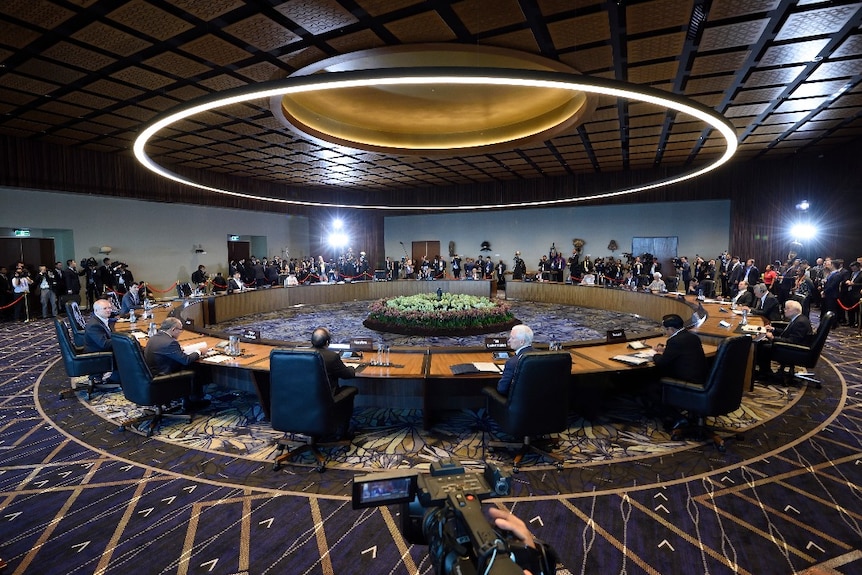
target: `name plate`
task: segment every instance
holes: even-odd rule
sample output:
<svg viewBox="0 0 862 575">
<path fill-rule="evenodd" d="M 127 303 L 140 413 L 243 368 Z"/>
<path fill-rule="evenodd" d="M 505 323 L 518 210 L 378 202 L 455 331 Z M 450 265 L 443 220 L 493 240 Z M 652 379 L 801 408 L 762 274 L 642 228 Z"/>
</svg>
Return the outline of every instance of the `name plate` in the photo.
<svg viewBox="0 0 862 575">
<path fill-rule="evenodd" d="M 368 338 L 351 338 L 350 341 L 350 347 L 352 350 L 365 351 L 372 351 L 374 348 L 374 344 L 372 340 Z"/>
<path fill-rule="evenodd" d="M 251 340 L 255 341 L 260 339 L 260 330 L 247 329 L 242 331 L 241 337 L 247 340 Z"/>
<path fill-rule="evenodd" d="M 194 325 L 194 319 L 188 318 L 184 320 L 184 326 L 189 327 L 193 327 Z"/>
<path fill-rule="evenodd" d="M 626 341 L 626 337 L 625 330 L 621 329 L 613 329 L 607 331 L 607 343 L 611 343 L 622 342 Z"/>
<path fill-rule="evenodd" d="M 508 346 L 507 339 L 499 337 L 485 337 L 485 348 L 489 350 L 507 350 Z"/>
</svg>

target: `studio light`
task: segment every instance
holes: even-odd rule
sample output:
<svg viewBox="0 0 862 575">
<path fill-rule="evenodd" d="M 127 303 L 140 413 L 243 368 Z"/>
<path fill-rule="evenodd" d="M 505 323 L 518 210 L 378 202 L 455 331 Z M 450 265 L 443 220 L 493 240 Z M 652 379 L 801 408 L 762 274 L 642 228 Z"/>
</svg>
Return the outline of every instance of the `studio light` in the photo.
<svg viewBox="0 0 862 575">
<path fill-rule="evenodd" d="M 802 211 L 806 211 L 810 208 L 810 204 L 807 200 L 803 200 L 795 206 L 797 210 Z"/>
<path fill-rule="evenodd" d="M 342 248 L 348 244 L 348 238 L 346 234 L 341 232 L 334 232 L 329 235 L 328 242 L 331 247 L 336 248 Z"/>
<path fill-rule="evenodd" d="M 817 235 L 817 231 L 815 227 L 808 223 L 797 223 L 791 227 L 790 232 L 793 237 L 800 240 L 811 240 Z"/>
</svg>

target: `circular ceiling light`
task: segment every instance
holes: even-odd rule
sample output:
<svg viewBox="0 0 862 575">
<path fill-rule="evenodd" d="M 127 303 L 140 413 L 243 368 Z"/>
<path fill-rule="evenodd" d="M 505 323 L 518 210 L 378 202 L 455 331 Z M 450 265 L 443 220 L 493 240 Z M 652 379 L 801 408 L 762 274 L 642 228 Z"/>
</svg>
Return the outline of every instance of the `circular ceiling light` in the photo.
<svg viewBox="0 0 862 575">
<path fill-rule="evenodd" d="M 544 141 L 587 119 L 595 107 L 596 98 L 591 92 L 520 84 L 470 84 L 437 83 L 433 84 L 372 84 L 309 92 L 296 92 L 272 97 L 270 108 L 276 118 L 300 135 L 347 147 L 385 153 L 429 155 L 459 151 L 489 152 L 516 147 L 534 141 Z M 578 74 L 577 70 L 557 61 L 514 50 L 484 46 L 449 44 L 417 44 L 364 50 L 323 60 L 298 70 L 291 77 L 311 76 L 345 72 L 443 67 L 471 69 L 494 68 L 509 70 L 526 70 Z"/>
<path fill-rule="evenodd" d="M 247 199 L 294 205 L 406 211 L 464 210 L 535 207 L 568 204 L 629 194 L 678 183 L 703 175 L 726 163 L 734 154 L 738 145 L 734 127 L 718 113 L 702 104 L 657 89 L 611 80 L 549 71 L 459 67 L 449 68 L 419 68 L 346 71 L 295 77 L 238 88 L 200 98 L 159 116 L 144 129 L 134 143 L 134 155 L 143 166 L 168 179 L 208 191 Z M 374 86 L 379 87 L 412 86 L 527 86 L 535 88 L 584 92 L 649 103 L 691 116 L 707 124 L 725 139 L 725 152 L 711 163 L 684 173 L 647 184 L 595 194 L 534 201 L 459 205 L 399 206 L 373 203 L 353 204 L 267 197 L 204 185 L 173 172 L 154 162 L 145 151 L 148 142 L 160 131 L 197 114 L 251 100 L 277 98 L 285 95 Z"/>
</svg>

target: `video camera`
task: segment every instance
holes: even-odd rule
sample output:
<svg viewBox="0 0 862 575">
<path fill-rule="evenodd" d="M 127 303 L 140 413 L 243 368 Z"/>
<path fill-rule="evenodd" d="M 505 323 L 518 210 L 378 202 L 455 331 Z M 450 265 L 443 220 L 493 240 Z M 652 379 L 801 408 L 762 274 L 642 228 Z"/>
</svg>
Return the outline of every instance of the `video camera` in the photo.
<svg viewBox="0 0 862 575">
<path fill-rule="evenodd" d="M 491 575 L 523 575 L 523 570 L 528 569 L 535 575 L 553 573 L 556 562 L 551 549 L 537 542 L 538 549 L 528 547 L 512 536 L 497 530 L 487 519 L 482 511 L 481 501 L 491 497 L 509 495 L 511 487 L 511 476 L 504 475 L 499 468 L 486 463 L 484 473 L 472 472 L 468 474 L 456 459 L 445 459 L 431 463 L 430 473 L 422 474 L 409 470 L 384 472 L 355 477 L 353 481 L 352 500 L 354 510 L 396 504 L 401 504 L 401 531 L 408 543 L 419 545 L 428 544 L 430 558 L 438 575 L 473 575 L 479 573 Z"/>
</svg>

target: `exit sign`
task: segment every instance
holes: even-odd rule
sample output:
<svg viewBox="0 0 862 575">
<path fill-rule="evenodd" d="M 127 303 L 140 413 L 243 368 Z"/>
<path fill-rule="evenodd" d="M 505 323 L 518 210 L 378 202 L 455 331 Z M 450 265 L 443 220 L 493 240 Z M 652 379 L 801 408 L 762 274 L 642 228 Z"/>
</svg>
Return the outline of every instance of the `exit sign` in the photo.
<svg viewBox="0 0 862 575">
<path fill-rule="evenodd" d="M 28 229 L 15 229 L 14 232 L 14 236 L 17 237 L 30 237 L 30 230 Z"/>
<path fill-rule="evenodd" d="M 240 240 L 240 236 L 238 235 L 230 235 L 229 237 L 229 241 L 238 241 Z"/>
</svg>

